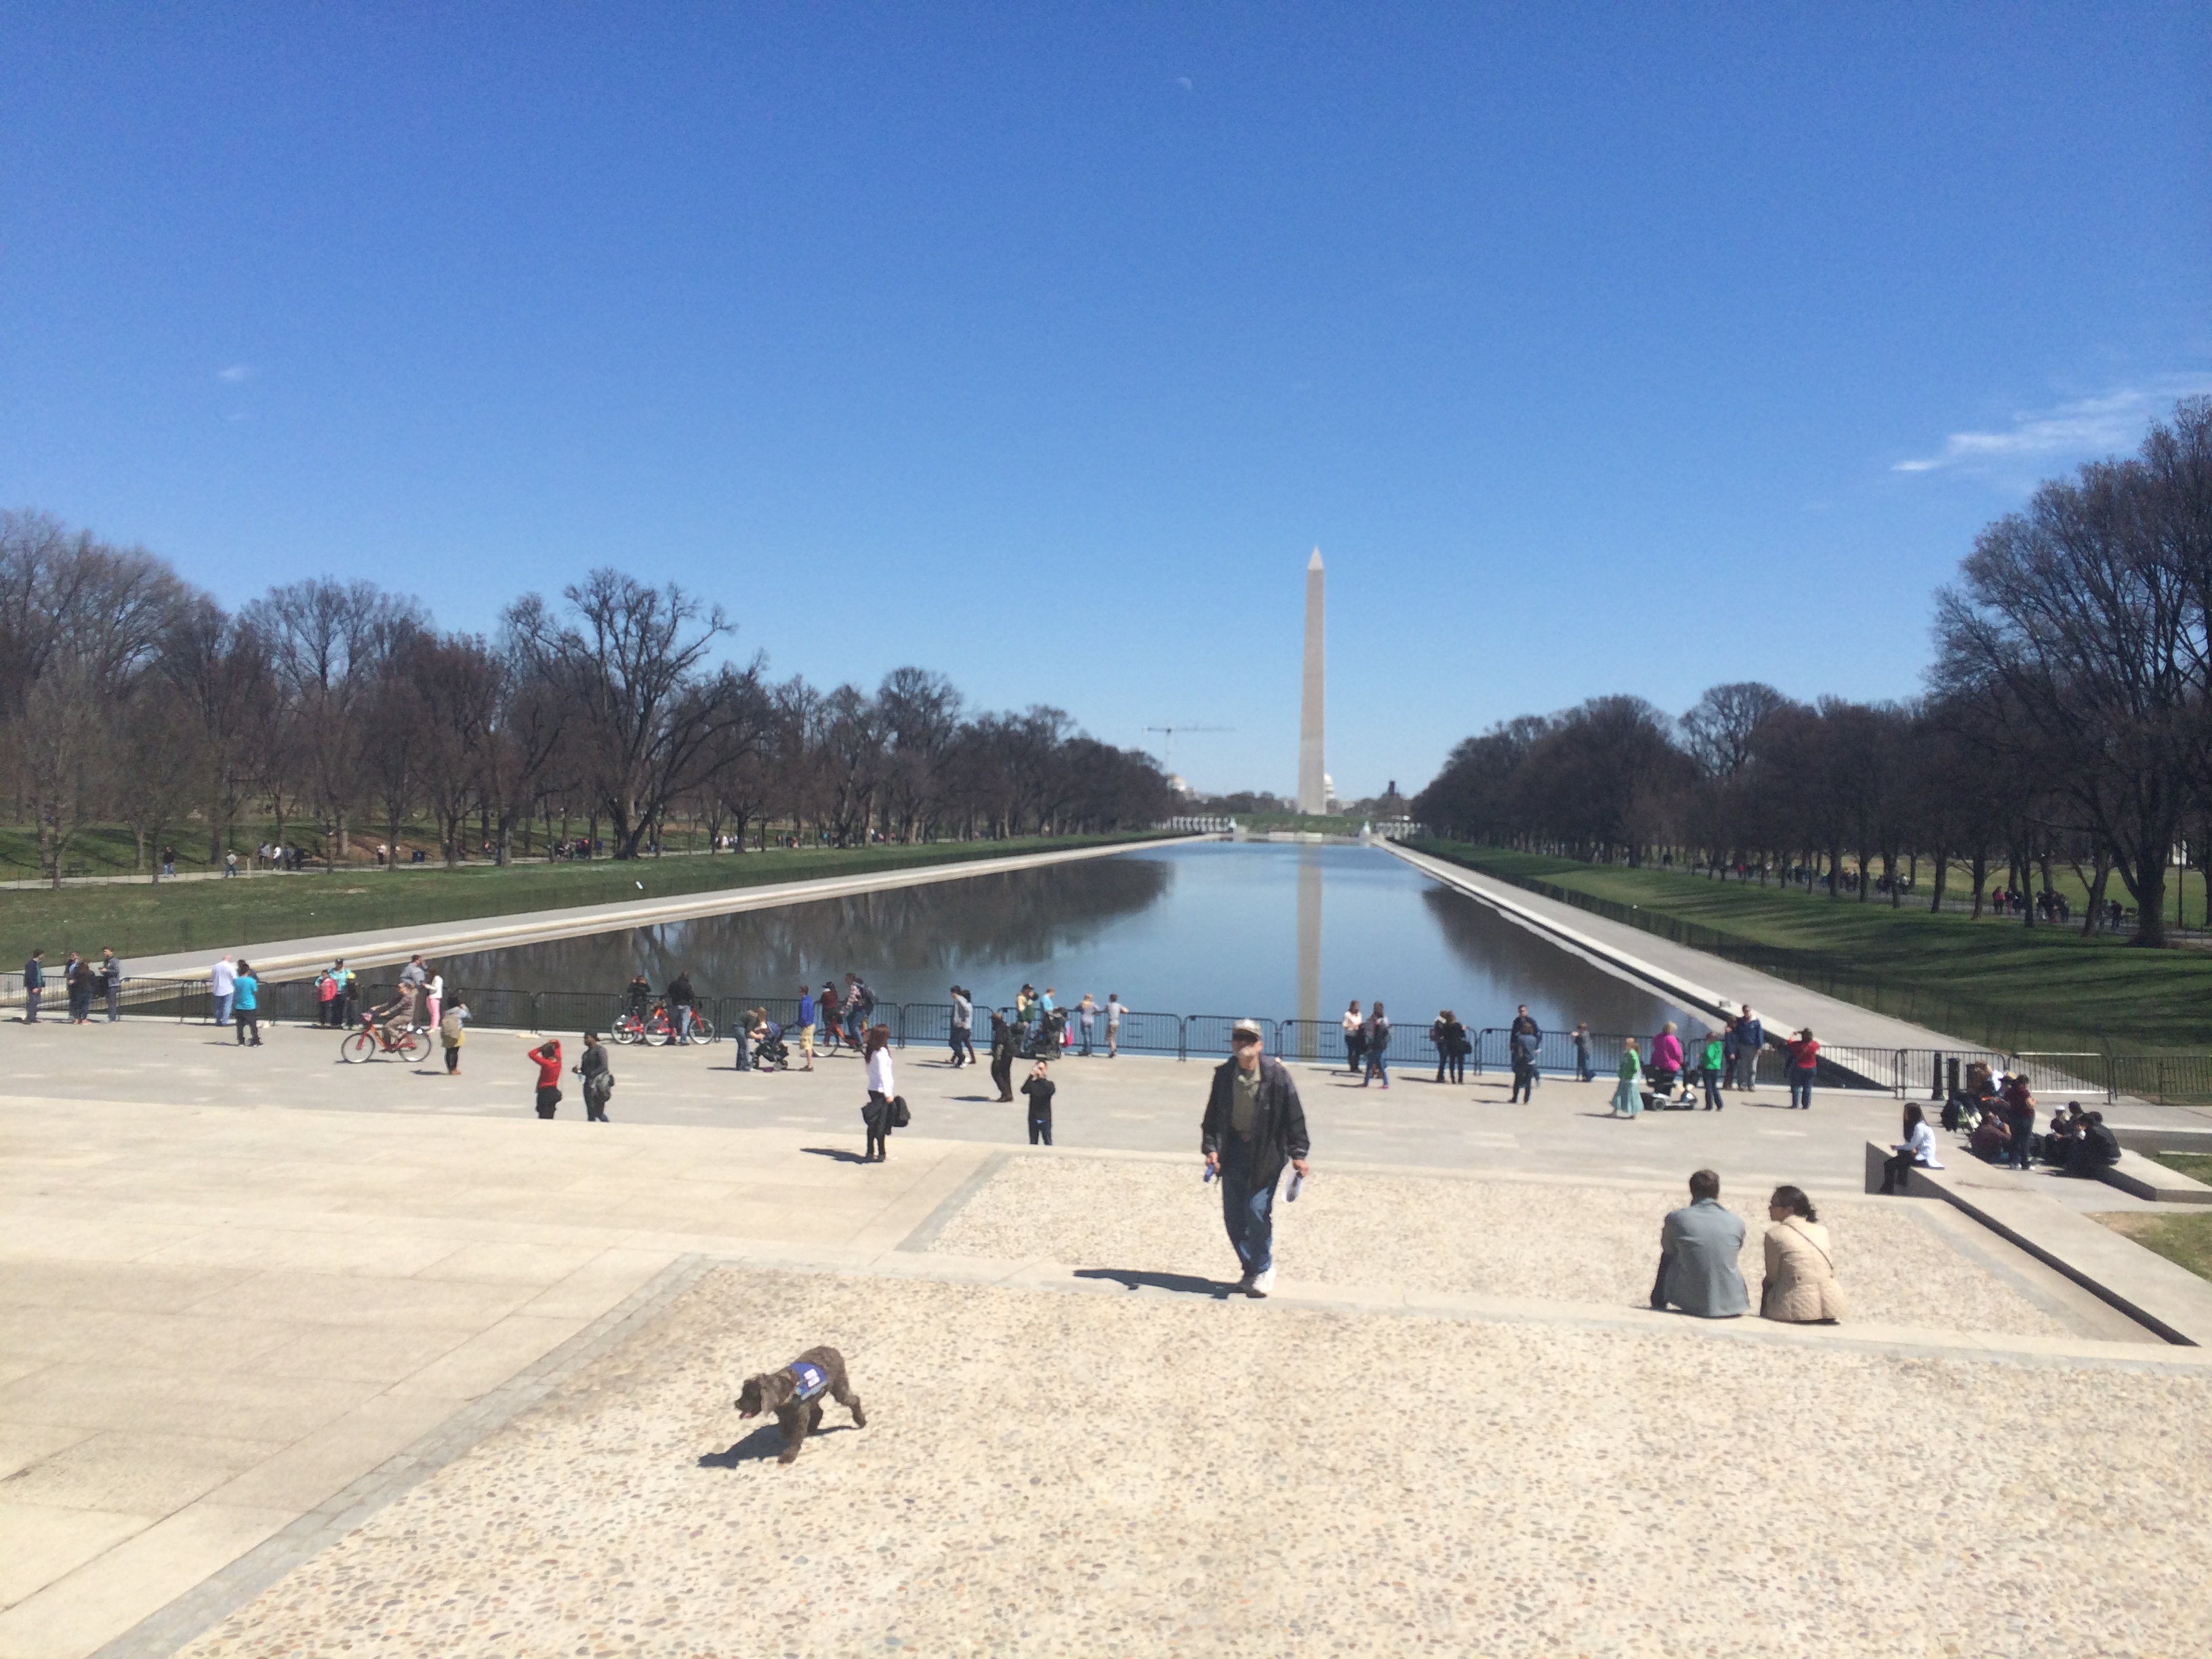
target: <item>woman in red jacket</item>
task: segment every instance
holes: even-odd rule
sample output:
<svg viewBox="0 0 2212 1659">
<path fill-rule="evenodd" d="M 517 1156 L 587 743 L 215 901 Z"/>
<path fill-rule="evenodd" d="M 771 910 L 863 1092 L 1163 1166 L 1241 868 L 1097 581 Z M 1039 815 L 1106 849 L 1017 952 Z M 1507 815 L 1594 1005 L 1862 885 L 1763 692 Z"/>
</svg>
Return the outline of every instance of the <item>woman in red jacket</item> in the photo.
<svg viewBox="0 0 2212 1659">
<path fill-rule="evenodd" d="M 562 1094 L 559 1085 L 562 1071 L 562 1050 L 557 1039 L 548 1039 L 541 1047 L 528 1052 L 527 1057 L 538 1066 L 538 1074 L 536 1090 L 536 1111 L 540 1119 L 550 1120 L 554 1118 Z"/>
<path fill-rule="evenodd" d="M 1817 1057 L 1820 1047 L 1809 1028 L 1805 1028 L 1795 1038 L 1785 1044 L 1788 1058 L 1788 1079 L 1792 1109 L 1810 1109 L 1812 1089 L 1817 1069 Z"/>
</svg>

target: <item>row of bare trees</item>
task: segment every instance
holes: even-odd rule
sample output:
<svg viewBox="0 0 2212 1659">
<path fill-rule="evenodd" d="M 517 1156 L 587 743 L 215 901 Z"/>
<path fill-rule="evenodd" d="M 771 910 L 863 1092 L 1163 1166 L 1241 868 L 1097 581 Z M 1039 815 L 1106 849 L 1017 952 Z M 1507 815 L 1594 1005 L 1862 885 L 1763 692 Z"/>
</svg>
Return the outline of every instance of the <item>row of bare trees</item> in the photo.
<svg viewBox="0 0 2212 1659">
<path fill-rule="evenodd" d="M 2091 926 L 2115 878 L 2132 904 L 2137 943 L 2163 945 L 2171 870 L 2182 848 L 2200 865 L 2212 858 L 2212 400 L 2193 399 L 2154 426 L 2135 458 L 2098 462 L 2041 487 L 2026 508 L 1990 525 L 1938 600 L 1926 695 L 1906 703 L 1796 702 L 1756 682 L 1715 686 L 1678 720 L 1635 696 L 1601 696 L 1559 714 L 1510 720 L 1460 744 L 1413 805 L 1414 816 L 1443 834 L 1599 860 L 1820 870 L 1832 895 L 1884 890 L 1897 904 L 1923 859 L 1933 862 L 1933 907 L 1941 908 L 1954 864 L 1968 872 L 1977 914 L 1990 873 L 2002 868 L 2014 891 L 2047 890 L 2057 866 L 2075 869 L 2093 900 L 2083 923 Z"/>
<path fill-rule="evenodd" d="M 564 590 L 561 606 L 530 594 L 507 607 L 495 636 L 440 631 L 421 601 L 360 582 L 310 580 L 276 588 L 232 615 L 143 549 L 113 547 L 40 513 L 0 514 L 0 765 L 21 820 L 35 824 L 40 864 L 58 885 L 73 842 L 96 823 L 127 825 L 145 871 L 165 840 L 199 832 L 219 860 L 242 818 L 272 823 L 278 843 L 307 842 L 335 864 L 356 856 L 368 833 L 396 850 L 407 827 L 428 818 L 446 863 L 487 843 L 503 863 L 538 821 L 630 858 L 655 845 L 673 817 L 739 843 L 773 823 L 835 845 L 1127 828 L 1157 822 L 1174 801 L 1151 757 L 1093 742 L 1054 708 L 1009 714 L 972 711 L 942 675 L 901 667 L 873 690 L 769 679 L 764 657 L 731 660 L 729 619 L 692 595 L 603 568 Z"/>
</svg>

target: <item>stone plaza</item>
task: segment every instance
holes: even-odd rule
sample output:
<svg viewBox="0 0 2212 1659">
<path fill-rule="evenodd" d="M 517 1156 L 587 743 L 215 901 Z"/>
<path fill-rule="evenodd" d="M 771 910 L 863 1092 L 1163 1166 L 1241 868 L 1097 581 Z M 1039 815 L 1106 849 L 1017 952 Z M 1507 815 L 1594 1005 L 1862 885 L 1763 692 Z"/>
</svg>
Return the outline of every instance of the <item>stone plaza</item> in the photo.
<svg viewBox="0 0 2212 1659">
<path fill-rule="evenodd" d="M 0 1382 L 0 1654 L 1095 1652 L 1134 1645 L 1224 1652 L 2164 1654 L 2207 1649 L 2204 1350 L 2171 1345 L 1949 1205 L 1863 1194 L 1863 1146 L 1894 1132 L 1894 1100 L 1836 1092 L 1792 1115 L 1774 1090 L 1719 1112 L 1605 1117 L 1606 1085 L 1549 1079 L 1521 1106 L 1494 1075 L 1447 1087 L 1404 1070 L 1389 1092 L 1298 1066 L 1316 1149 L 1304 1194 L 1277 1207 L 1281 1280 L 1265 1303 L 1230 1297 L 1234 1269 L 1195 1152 L 1207 1066 L 1130 1056 L 1064 1062 L 1054 1149 L 1034 1149 L 981 1073 L 911 1048 L 896 1057 L 915 1120 L 882 1165 L 860 1164 L 859 1065 L 839 1055 L 807 1073 L 735 1072 L 732 1047 L 618 1051 L 611 1124 L 531 1115 L 525 1033 L 474 1032 L 458 1079 L 434 1064 L 338 1066 L 331 1033 L 282 1026 L 255 1052 L 201 1024 L 11 1028 Z M 1694 1320 L 1645 1308 L 1660 1219 L 1704 1164 L 1749 1225 L 1744 1267 L 1756 1297 L 1765 1192 L 1784 1180 L 1810 1190 L 1833 1232 L 1852 1317 L 1833 1328 Z M 731 1407 L 739 1381 L 823 1341 L 844 1351 L 870 1422 L 854 1431 L 836 1407 L 792 1468 Z"/>
</svg>

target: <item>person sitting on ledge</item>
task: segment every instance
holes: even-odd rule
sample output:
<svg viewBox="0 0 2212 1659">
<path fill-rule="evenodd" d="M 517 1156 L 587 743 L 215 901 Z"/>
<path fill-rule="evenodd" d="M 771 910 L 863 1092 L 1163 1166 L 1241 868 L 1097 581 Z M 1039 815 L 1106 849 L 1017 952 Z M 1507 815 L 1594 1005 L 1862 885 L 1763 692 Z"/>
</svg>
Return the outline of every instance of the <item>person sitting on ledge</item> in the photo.
<svg viewBox="0 0 2212 1659">
<path fill-rule="evenodd" d="M 1777 1188 L 1770 1200 L 1769 1213 L 1771 1223 L 1764 1237 L 1765 1271 L 1760 1302 L 1760 1316 L 1776 1322 L 1835 1323 L 1843 1316 L 1844 1297 L 1835 1274 L 1827 1229 L 1820 1224 L 1812 1201 L 1801 1188 L 1787 1185 Z"/>
<path fill-rule="evenodd" d="M 1905 1106 L 1903 1119 L 1904 1140 L 1892 1145 L 1893 1157 L 1887 1161 L 1881 1194 L 1892 1196 L 1903 1189 L 1910 1194 L 1905 1175 L 1911 1167 L 1943 1168 L 1936 1157 L 1936 1144 L 1920 1105 L 1915 1102 Z"/>
<path fill-rule="evenodd" d="M 2083 1115 L 2080 1134 L 2071 1147 L 2064 1175 L 2075 1178 L 2099 1179 L 2102 1170 L 2118 1163 L 2121 1150 L 2116 1136 L 2105 1124 L 2101 1112 L 2093 1110 Z"/>
<path fill-rule="evenodd" d="M 2049 1131 L 2039 1139 L 2035 1146 L 2035 1153 L 2045 1163 L 2063 1169 L 2069 1164 L 2072 1147 L 2080 1138 L 2084 1115 L 2078 1101 L 2070 1101 L 2054 1113 Z"/>
<path fill-rule="evenodd" d="M 1749 1310 L 1749 1298 L 1738 1262 L 1747 1233 L 1742 1219 L 1718 1204 L 1719 1176 L 1711 1170 L 1698 1170 L 1688 1178 L 1692 1204 L 1668 1213 L 1663 1222 L 1660 1262 L 1650 1303 L 1656 1310 L 1672 1305 L 1693 1316 L 1710 1318 L 1739 1317 Z"/>
</svg>

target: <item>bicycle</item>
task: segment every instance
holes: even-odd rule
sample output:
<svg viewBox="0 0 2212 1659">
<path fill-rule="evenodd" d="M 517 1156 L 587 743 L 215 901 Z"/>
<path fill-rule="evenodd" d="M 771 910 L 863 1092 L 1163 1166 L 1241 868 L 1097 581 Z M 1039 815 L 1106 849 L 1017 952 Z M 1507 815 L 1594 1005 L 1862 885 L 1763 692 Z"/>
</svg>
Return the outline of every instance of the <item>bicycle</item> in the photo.
<svg viewBox="0 0 2212 1659">
<path fill-rule="evenodd" d="M 341 1060 L 349 1064 L 365 1063 L 381 1053 L 393 1054 L 404 1062 L 412 1062 L 428 1056 L 429 1045 L 427 1035 L 411 1025 L 394 1030 L 378 1026 L 370 1014 L 363 1014 L 361 1025 L 341 1041 Z"/>
<path fill-rule="evenodd" d="M 611 1033 L 615 1042 L 622 1045 L 650 1044 L 673 1046 L 678 1041 L 678 1025 L 665 1005 L 656 1005 L 649 1015 L 641 1016 L 633 1011 L 623 1014 L 616 1022 Z M 710 1043 L 714 1040 L 714 1027 L 695 1007 L 691 1024 L 691 1042 L 697 1043 Z"/>
</svg>

